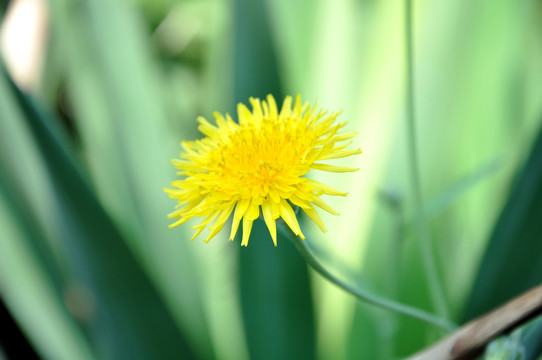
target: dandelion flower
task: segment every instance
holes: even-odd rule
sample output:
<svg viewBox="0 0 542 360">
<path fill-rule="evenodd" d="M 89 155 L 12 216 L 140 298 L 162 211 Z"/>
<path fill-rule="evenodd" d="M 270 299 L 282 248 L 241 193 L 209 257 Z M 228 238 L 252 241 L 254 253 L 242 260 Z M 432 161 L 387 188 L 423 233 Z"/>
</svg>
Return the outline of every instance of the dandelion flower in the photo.
<svg viewBox="0 0 542 360">
<path fill-rule="evenodd" d="M 171 162 L 184 178 L 171 183 L 172 189 L 164 189 L 170 198 L 178 200 L 177 208 L 167 217 L 178 219 L 170 228 L 182 224 L 195 217 L 202 217 L 202 222 L 192 228 L 196 230 L 193 240 L 208 226 L 210 231 L 207 242 L 221 230 L 233 212 L 230 240 L 233 241 L 241 221 L 243 225 L 242 246 L 248 245 L 253 222 L 262 214 L 275 246 L 277 245 L 276 220 L 282 218 L 294 233 L 304 239 L 292 205 L 300 208 L 326 233 L 326 229 L 313 204 L 334 215 L 339 215 L 319 197 L 323 195 L 347 196 L 347 194 L 317 181 L 304 177 L 311 169 L 335 172 L 351 172 L 359 169 L 324 164 L 319 161 L 344 157 L 361 153 L 361 150 L 345 150 L 351 144 L 344 141 L 355 137 L 355 133 L 344 134 L 339 131 L 347 124 L 335 122 L 340 112 L 328 113 L 302 103 L 298 94 L 292 108 L 292 97 L 286 97 L 279 113 L 274 97 L 268 94 L 267 101 L 250 97 L 252 112 L 243 103 L 238 105 L 238 124 L 229 116 L 214 112 L 215 126 L 202 117 L 198 118 L 200 132 L 207 136 L 201 140 L 182 142 L 183 153 Z"/>
</svg>

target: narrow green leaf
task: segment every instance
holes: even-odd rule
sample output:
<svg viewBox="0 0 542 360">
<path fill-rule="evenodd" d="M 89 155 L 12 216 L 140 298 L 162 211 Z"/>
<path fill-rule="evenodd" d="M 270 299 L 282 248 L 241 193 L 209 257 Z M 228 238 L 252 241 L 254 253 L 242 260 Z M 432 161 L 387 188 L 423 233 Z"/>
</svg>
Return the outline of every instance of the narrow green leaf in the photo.
<svg viewBox="0 0 542 360">
<path fill-rule="evenodd" d="M 474 187 L 493 174 L 502 167 L 502 162 L 498 159 L 494 159 L 482 165 L 471 173 L 462 178 L 443 191 L 442 193 L 427 203 L 425 210 L 427 218 L 432 219 L 438 216 L 451 206 L 462 196 L 469 192 Z"/>
<path fill-rule="evenodd" d="M 165 99 L 168 88 L 154 55 L 152 38 L 140 8 L 132 1 L 85 0 L 81 1 L 51 0 L 52 32 L 51 41 L 55 43 L 65 70 L 66 92 L 91 178 L 99 199 L 154 285 L 199 356 L 206 358 L 215 356 L 215 350 L 224 353 L 225 349 L 218 350 L 210 334 L 212 325 L 214 335 L 237 345 L 231 348 L 241 347 L 240 334 L 226 338 L 237 326 L 229 327 L 236 309 L 225 311 L 224 319 L 217 319 L 206 312 L 215 299 L 208 295 L 214 293 L 208 289 L 208 275 L 221 273 L 222 268 L 204 269 L 198 256 L 210 257 L 210 254 L 198 253 L 197 245 L 188 241 L 191 230 L 187 227 L 169 230 L 167 215 L 176 205 L 162 190 L 175 178 L 175 171 L 169 162 L 180 150 L 179 143 L 188 132 L 178 118 L 169 118 Z M 234 284 L 227 283 L 233 293 Z M 235 352 L 228 357 L 235 357 Z"/>
<path fill-rule="evenodd" d="M 486 348 L 483 359 L 486 360 L 533 360 L 538 359 L 541 354 L 542 344 L 540 340 L 542 333 L 542 318 L 540 318 L 531 321 L 527 324 L 516 329 L 509 334 L 498 338 L 492 341 Z"/>
<path fill-rule="evenodd" d="M 235 47 L 234 56 L 234 101 L 247 103 L 250 96 L 263 98 L 268 94 L 273 94 L 280 105 L 282 101 L 282 89 L 281 76 L 278 69 L 277 56 L 269 26 L 269 21 L 265 1 L 235 0 L 233 3 L 235 20 L 234 25 L 234 43 Z"/>
<path fill-rule="evenodd" d="M 477 185 L 481 182 L 489 177 L 502 167 L 502 161 L 498 159 L 494 159 L 481 166 L 457 181 L 447 188 L 439 195 L 427 202 L 424 208 L 425 215 L 427 219 L 432 220 L 438 217 L 455 203 L 460 198 L 465 195 Z M 405 236 L 412 236 L 414 231 L 413 221 L 411 220 L 404 225 L 405 229 Z M 387 196 L 394 196 L 391 194 L 383 194 Z"/>
<path fill-rule="evenodd" d="M 542 318 L 537 318 L 532 324 L 528 325 L 528 329 L 524 332 L 523 337 L 523 342 L 525 346 L 526 354 L 526 359 L 540 359 L 542 356 Z"/>
<path fill-rule="evenodd" d="M 311 294 L 307 267 L 295 248 L 287 238 L 279 230 L 278 246 L 274 247 L 270 237 L 266 235 L 267 229 L 262 219 L 254 222 L 252 236 L 248 246 L 240 249 L 240 263 L 241 299 L 249 350 L 251 359 L 315 359 L 315 335 Z"/>
<path fill-rule="evenodd" d="M 4 302 L 39 354 L 48 359 L 96 359 L 96 355 L 81 328 L 66 308 L 63 297 L 67 282 L 67 275 L 54 251 L 55 244 L 50 237 L 54 234 L 50 226 L 53 205 L 47 193 L 47 175 L 40 163 L 40 155 L 36 151 L 14 99 L 8 92 L 4 80 L 0 76 L 0 149 L 0 291 Z M 36 181 L 41 185 L 36 187 Z"/>
<path fill-rule="evenodd" d="M 542 279 L 542 219 L 542 128 L 534 143 L 529 156 L 512 187 L 506 204 L 493 230 L 484 255 L 468 301 L 465 309 L 464 320 L 471 319 L 492 309 L 524 291 L 540 283 Z"/>
<path fill-rule="evenodd" d="M 10 94 L 23 114 L 22 118 L 35 143 L 50 181 L 50 188 L 44 186 L 44 191 L 53 191 L 55 196 L 54 210 L 58 211 L 57 224 L 60 229 L 59 250 L 66 261 L 71 279 L 71 284 L 66 284 L 65 292 L 75 308 L 81 311 L 80 323 L 87 333 L 100 358 L 122 359 L 128 357 L 132 359 L 143 359 L 156 358 L 165 359 L 192 358 L 193 353 L 161 299 L 122 238 L 120 234 L 96 199 L 83 175 L 83 171 L 73 156 L 69 145 L 55 126 L 51 118 L 10 82 Z"/>
<path fill-rule="evenodd" d="M 239 262 L 241 302 L 250 357 L 256 359 L 308 359 L 315 358 L 315 334 L 310 284 L 306 264 L 286 238 L 278 238 L 278 247 L 274 247 L 268 231 L 263 221 L 256 220 L 248 247 L 239 248 Z M 278 69 L 277 58 L 270 29 L 266 1 L 236 0 L 234 4 L 234 97 L 237 102 L 247 103 L 250 96 L 262 98 L 271 93 L 275 96 L 278 103 L 282 102 L 282 85 Z"/>
</svg>

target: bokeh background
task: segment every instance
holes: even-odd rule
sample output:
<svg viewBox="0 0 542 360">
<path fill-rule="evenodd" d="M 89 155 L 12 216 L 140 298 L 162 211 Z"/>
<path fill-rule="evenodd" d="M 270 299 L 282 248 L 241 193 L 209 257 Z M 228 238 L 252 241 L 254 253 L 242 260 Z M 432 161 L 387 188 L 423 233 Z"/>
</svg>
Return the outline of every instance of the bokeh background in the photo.
<svg viewBox="0 0 542 360">
<path fill-rule="evenodd" d="M 167 215 L 176 204 L 161 191 L 176 177 L 170 162 L 180 151 L 179 141 L 198 138 L 196 116 L 210 117 L 214 110 L 235 115 L 235 105 L 252 97 L 296 95 L 330 110 L 344 109 L 340 119 L 350 122 L 346 129 L 359 132 L 353 143 L 364 153 L 335 163 L 361 168 L 356 174 L 313 174 L 315 178 L 349 193 L 348 198 L 326 199 L 341 215 L 321 214 L 329 230 L 326 234 L 301 217 L 308 244 L 328 267 L 341 278 L 388 297 L 434 312 L 426 283 L 414 211 L 405 119 L 405 3 L 387 0 L 4 0 L 0 2 L 2 59 L 0 82 L 0 296 L 5 307 L 40 358 L 52 359 L 397 359 L 418 351 L 446 334 L 430 325 L 363 304 L 309 270 L 290 242 L 282 237 L 275 248 L 261 219 L 256 222 L 248 248 L 227 241 L 226 230 L 207 244 L 189 240 L 194 231 L 186 225 L 169 230 Z M 495 307 L 542 281 L 542 4 L 536 0 L 450 1 L 418 0 L 414 2 L 414 78 L 417 143 L 425 213 L 452 321 L 460 324 Z M 535 322 L 506 344 L 532 360 L 541 355 L 542 323 Z M 1 344 L 0 358 L 9 358 L 12 345 L 5 338 Z"/>
</svg>

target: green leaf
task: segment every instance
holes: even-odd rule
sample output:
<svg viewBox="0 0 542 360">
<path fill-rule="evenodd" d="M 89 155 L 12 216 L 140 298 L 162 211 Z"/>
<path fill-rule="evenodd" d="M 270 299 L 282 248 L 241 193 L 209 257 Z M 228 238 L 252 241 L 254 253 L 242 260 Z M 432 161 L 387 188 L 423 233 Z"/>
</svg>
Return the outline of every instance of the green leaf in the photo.
<svg viewBox="0 0 542 360">
<path fill-rule="evenodd" d="M 100 358 L 120 359 L 128 357 L 133 359 L 166 358 L 193 358 L 193 350 L 180 332 L 174 320 L 146 275 L 96 198 L 85 179 L 83 171 L 72 154 L 73 150 L 56 127 L 54 120 L 38 107 L 11 83 L 8 93 L 23 114 L 22 118 L 41 158 L 50 186 L 43 186 L 42 191 L 53 191 L 55 200 L 50 209 L 58 215 L 55 219 L 59 237 L 59 251 L 66 262 L 70 281 L 64 285 L 63 293 L 78 318 L 81 325 Z"/>
<path fill-rule="evenodd" d="M 465 195 L 477 185 L 500 169 L 503 165 L 501 159 L 494 159 L 482 165 L 473 171 L 457 181 L 447 188 L 439 195 L 427 202 L 424 208 L 426 219 L 433 220 L 442 214 L 464 195 Z M 381 199 L 394 210 L 398 210 L 397 207 L 402 205 L 396 194 L 384 192 L 381 195 Z M 413 222 L 414 221 L 410 220 L 404 224 L 405 237 L 413 236 L 415 232 Z"/>
<path fill-rule="evenodd" d="M 465 308 L 464 320 L 471 319 L 492 309 L 532 287 L 540 283 L 542 279 L 542 224 L 540 220 L 542 216 L 542 128 L 533 145 L 529 156 L 513 185 L 510 191 L 508 199 L 492 232 L 468 301 Z"/>
<path fill-rule="evenodd" d="M 425 207 L 426 217 L 429 219 L 433 219 L 441 214 L 463 195 L 464 195 L 475 186 L 487 178 L 501 168 L 503 162 L 498 159 L 494 159 L 485 164 L 484 164 L 469 174 L 459 180 L 444 191 L 438 196 L 427 203 Z"/>
<path fill-rule="evenodd" d="M 523 335 L 523 341 L 525 345 L 526 355 L 526 359 L 540 359 L 542 356 L 542 318 L 538 318 L 538 319 L 532 322 L 532 324 L 527 325 L 527 329 Z"/>
<path fill-rule="evenodd" d="M 220 338 L 218 342 L 231 344 L 230 349 L 242 348 L 242 336 L 232 324 L 241 320 L 232 315 L 237 309 L 227 306 L 218 319 L 207 312 L 217 300 L 214 296 L 219 292 L 209 288 L 208 276 L 222 275 L 222 268 L 203 268 L 201 257 L 207 258 L 214 255 L 197 251 L 200 244 L 189 243 L 190 230 L 187 226 L 169 230 L 167 214 L 172 211 L 176 203 L 167 197 L 162 189 L 175 179 L 175 171 L 169 162 L 180 150 L 179 143 L 190 130 L 179 119 L 168 117 L 166 102 L 168 87 L 154 56 L 151 34 L 143 21 L 143 13 L 130 1 L 85 0 L 81 1 L 51 0 L 52 32 L 51 41 L 56 45 L 66 81 L 66 96 L 72 109 L 76 130 L 81 139 L 82 150 L 97 196 L 163 299 L 175 320 L 183 329 L 198 355 L 205 358 L 213 357 L 216 350 L 227 357 L 236 358 L 236 351 L 225 355 L 226 349 L 218 349 L 214 337 Z M 234 283 L 225 283 L 226 293 L 235 293 Z M 188 121 L 195 127 L 195 119 L 181 119 Z"/>
<path fill-rule="evenodd" d="M 241 302 L 250 357 L 256 359 L 284 359 L 315 358 L 315 334 L 310 284 L 306 264 L 286 238 L 278 238 L 278 247 L 274 247 L 268 231 L 262 220 L 254 222 L 254 227 L 248 247 L 239 247 L 239 262 Z M 282 102 L 281 84 L 274 44 L 271 34 L 265 0 L 235 0 L 234 5 L 234 42 L 235 46 L 234 71 L 234 92 L 236 101 L 246 103 L 250 96 L 262 98 L 271 93 L 276 97 L 278 103 Z"/>
<path fill-rule="evenodd" d="M 540 317 L 516 329 L 509 335 L 502 336 L 492 341 L 487 347 L 484 356 L 484 360 L 532 360 L 537 359 L 541 355 L 542 345 L 539 338 L 542 334 L 542 319 Z"/>
<path fill-rule="evenodd" d="M 265 224 L 262 220 L 256 220 L 253 225 L 254 229 L 248 246 L 240 249 L 240 265 L 241 299 L 247 337 L 251 358 L 258 359 L 315 359 L 315 336 L 311 291 L 306 264 L 293 245 L 279 230 L 278 246 L 274 247 Z"/>
<path fill-rule="evenodd" d="M 81 328 L 67 310 L 63 297 L 67 282 L 67 275 L 54 251 L 54 232 L 51 226 L 54 205 L 47 191 L 47 175 L 40 163 L 41 156 L 36 150 L 14 98 L 9 92 L 4 79 L 0 75 L 0 157 L 0 283 L 1 295 L 11 313 L 36 349 L 46 359 L 96 359 L 96 355 Z"/>
</svg>

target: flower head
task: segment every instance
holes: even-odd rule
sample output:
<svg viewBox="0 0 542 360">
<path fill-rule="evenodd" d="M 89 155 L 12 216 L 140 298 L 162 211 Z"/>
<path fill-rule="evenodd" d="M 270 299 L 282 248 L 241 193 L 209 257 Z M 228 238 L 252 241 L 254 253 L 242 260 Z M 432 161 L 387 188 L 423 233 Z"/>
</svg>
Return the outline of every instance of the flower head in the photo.
<svg viewBox="0 0 542 360">
<path fill-rule="evenodd" d="M 314 180 L 304 177 L 311 169 L 335 172 L 351 172 L 359 169 L 322 164 L 317 161 L 339 158 L 361 153 L 361 150 L 344 150 L 351 144 L 343 142 L 353 137 L 355 133 L 343 134 L 339 132 L 347 122 L 335 123 L 340 112 L 328 113 L 302 103 L 298 94 L 292 109 L 292 97 L 286 97 L 279 113 L 274 97 L 268 94 L 266 102 L 251 97 L 252 112 L 243 103 L 238 105 L 239 123 L 234 122 L 229 115 L 214 114 L 216 127 L 202 117 L 198 117 L 199 129 L 206 137 L 200 140 L 180 143 L 184 150 L 172 163 L 184 178 L 170 183 L 176 189 L 163 189 L 171 198 L 179 200 L 176 209 L 167 217 L 180 219 L 169 228 L 182 224 L 194 217 L 203 217 L 201 223 L 192 227 L 197 230 L 192 240 L 214 221 L 213 225 L 209 226 L 210 233 L 204 242 L 207 242 L 220 231 L 233 211 L 233 222 L 229 240 L 234 239 L 240 223 L 243 219 L 243 235 L 241 245 L 247 246 L 254 219 L 260 217 L 260 210 L 276 247 L 276 220 L 281 217 L 295 234 L 305 238 L 301 231 L 292 205 L 299 207 L 325 232 L 325 225 L 312 205 L 317 206 L 333 214 L 339 215 L 321 199 L 320 195 L 346 196 L 346 194 Z"/>
</svg>

